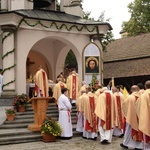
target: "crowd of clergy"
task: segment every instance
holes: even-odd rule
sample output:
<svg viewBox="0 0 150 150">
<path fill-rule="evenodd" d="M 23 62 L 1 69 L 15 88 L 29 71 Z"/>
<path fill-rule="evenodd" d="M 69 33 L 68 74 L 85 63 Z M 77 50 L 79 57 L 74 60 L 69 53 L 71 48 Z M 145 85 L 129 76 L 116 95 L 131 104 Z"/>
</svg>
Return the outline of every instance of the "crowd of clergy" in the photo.
<svg viewBox="0 0 150 150">
<path fill-rule="evenodd" d="M 93 92 L 91 87 L 87 86 L 85 82 L 82 82 L 82 86 L 80 86 L 80 82 L 78 74 L 74 71 L 72 71 L 65 82 L 61 76 L 57 78 L 58 81 L 53 88 L 53 97 L 55 98 L 59 113 L 59 123 L 61 124 L 63 131 L 61 137 L 65 139 L 70 139 L 73 135 L 72 129 L 71 114 L 71 110 L 73 105 L 75 105 L 77 109 L 77 120 L 76 131 L 81 132 L 82 136 L 85 140 L 90 139 L 96 141 L 98 136 L 100 136 L 100 143 L 105 145 L 113 143 L 113 136 L 120 138 L 123 138 L 120 146 L 126 149 L 130 148 L 137 149 L 150 149 L 150 80 L 146 81 L 144 86 L 140 83 L 131 87 L 131 93 L 125 98 L 122 92 L 121 86 L 112 86 L 112 88 L 106 87 L 98 86 L 97 90 Z"/>
<path fill-rule="evenodd" d="M 93 94 L 91 87 L 87 86 L 85 82 L 82 83 L 82 87 L 79 87 L 80 83 L 79 84 L 78 74 L 74 72 L 68 77 L 65 85 L 61 78 L 58 79 L 58 83 L 54 86 L 53 92 L 53 98 L 54 96 L 58 105 L 59 113 L 60 115 L 59 120 L 63 126 L 64 130 L 62 137 L 71 138 L 73 135 L 72 131 L 71 116 L 67 112 L 71 113 L 71 109 L 72 107 L 71 103 L 76 103 L 77 111 L 77 120 L 76 131 L 82 132 L 82 137 L 85 139 L 97 140 L 97 137 L 100 136 L 100 140 L 101 144 L 111 144 L 113 136 L 120 138 L 123 138 L 123 143 L 120 144 L 120 146 L 126 149 L 130 148 L 139 149 L 150 149 L 150 104 L 150 81 L 145 82 L 145 87 L 140 83 L 131 87 L 131 92 L 125 99 L 123 93 L 122 95 L 122 90 L 120 86 L 114 86 L 111 90 L 107 87 L 103 87 L 99 85 L 97 90 Z M 66 89 L 65 94 L 67 100 L 63 103 L 61 102 L 65 99 L 64 96 L 64 89 Z"/>
</svg>

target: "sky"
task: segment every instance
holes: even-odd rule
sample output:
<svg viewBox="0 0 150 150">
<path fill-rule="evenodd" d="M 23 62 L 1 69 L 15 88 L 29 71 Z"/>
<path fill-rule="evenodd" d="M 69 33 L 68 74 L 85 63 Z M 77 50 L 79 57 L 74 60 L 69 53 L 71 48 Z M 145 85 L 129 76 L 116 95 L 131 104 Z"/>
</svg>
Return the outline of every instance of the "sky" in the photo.
<svg viewBox="0 0 150 150">
<path fill-rule="evenodd" d="M 128 7 L 127 7 L 129 3 L 133 2 L 133 0 L 83 0 L 82 7 L 84 12 L 91 12 L 91 13 L 90 17 L 94 18 L 96 21 L 104 10 L 105 12 L 105 19 L 111 18 L 109 22 L 113 29 L 112 31 L 114 35 L 114 38 L 117 39 L 121 37 L 119 33 L 121 30 L 121 26 L 123 21 L 127 21 L 129 20 L 131 15 L 128 11 Z"/>
</svg>

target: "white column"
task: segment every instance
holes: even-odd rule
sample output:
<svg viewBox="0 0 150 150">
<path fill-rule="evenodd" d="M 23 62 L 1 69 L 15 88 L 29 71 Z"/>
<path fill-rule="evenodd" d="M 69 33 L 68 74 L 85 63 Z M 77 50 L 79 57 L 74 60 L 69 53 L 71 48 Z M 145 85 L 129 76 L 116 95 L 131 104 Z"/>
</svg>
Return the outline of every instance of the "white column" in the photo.
<svg viewBox="0 0 150 150">
<path fill-rule="evenodd" d="M 3 34 L 3 38 L 6 37 L 3 42 L 3 72 L 4 70 L 3 75 L 3 91 L 2 96 L 10 96 L 15 95 L 15 66 L 14 68 L 15 63 L 14 52 L 13 50 L 15 49 L 14 42 L 14 33 L 13 33 L 9 35 L 8 34 L 14 30 L 14 26 L 2 26 L 2 29 L 4 33 Z"/>
</svg>

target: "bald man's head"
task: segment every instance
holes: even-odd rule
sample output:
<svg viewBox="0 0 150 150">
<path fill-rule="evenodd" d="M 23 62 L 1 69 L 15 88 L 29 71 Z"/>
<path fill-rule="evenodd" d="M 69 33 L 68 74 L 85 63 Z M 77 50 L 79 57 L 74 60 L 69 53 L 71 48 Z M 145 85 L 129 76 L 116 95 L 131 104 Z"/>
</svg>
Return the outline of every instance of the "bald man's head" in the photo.
<svg viewBox="0 0 150 150">
<path fill-rule="evenodd" d="M 117 92 L 117 88 L 115 87 L 116 86 L 112 87 L 112 93 L 113 93 Z"/>
<path fill-rule="evenodd" d="M 150 80 L 149 80 L 145 82 L 145 89 L 150 89 Z"/>
<path fill-rule="evenodd" d="M 137 92 L 139 89 L 137 85 L 133 85 L 131 88 L 131 92 Z"/>
</svg>

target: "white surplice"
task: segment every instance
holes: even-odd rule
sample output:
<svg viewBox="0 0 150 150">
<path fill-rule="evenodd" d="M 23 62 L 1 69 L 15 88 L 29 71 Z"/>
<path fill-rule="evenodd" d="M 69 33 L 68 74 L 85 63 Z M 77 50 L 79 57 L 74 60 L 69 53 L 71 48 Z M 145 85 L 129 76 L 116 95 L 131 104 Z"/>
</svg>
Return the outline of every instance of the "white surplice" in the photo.
<svg viewBox="0 0 150 150">
<path fill-rule="evenodd" d="M 144 143 L 142 142 L 138 142 L 133 140 L 131 135 L 132 131 L 132 130 L 131 126 L 127 123 L 126 122 L 126 127 L 125 131 L 123 144 L 128 147 L 133 148 L 144 149 Z"/>
<path fill-rule="evenodd" d="M 67 97 L 63 94 L 62 93 L 58 100 L 59 117 L 59 122 L 62 128 L 62 132 L 61 137 L 71 137 L 73 136 L 72 127 L 71 115 L 71 111 L 72 105 L 71 105 L 69 100 L 68 97 Z"/>
<path fill-rule="evenodd" d="M 100 139 L 101 143 L 103 140 L 107 140 L 110 144 L 112 140 L 113 129 L 109 130 L 104 130 L 102 126 L 100 125 L 101 123 L 101 119 L 99 118 L 99 127 Z"/>
<path fill-rule="evenodd" d="M 118 137 L 122 135 L 123 133 L 123 129 L 120 129 L 115 126 L 114 125 L 113 131 L 113 135 Z"/>
<path fill-rule="evenodd" d="M 81 132 L 83 132 L 83 122 L 84 118 L 83 120 L 83 114 L 81 112 L 77 112 L 77 117 L 78 119 L 77 120 L 76 131 Z"/>
</svg>

